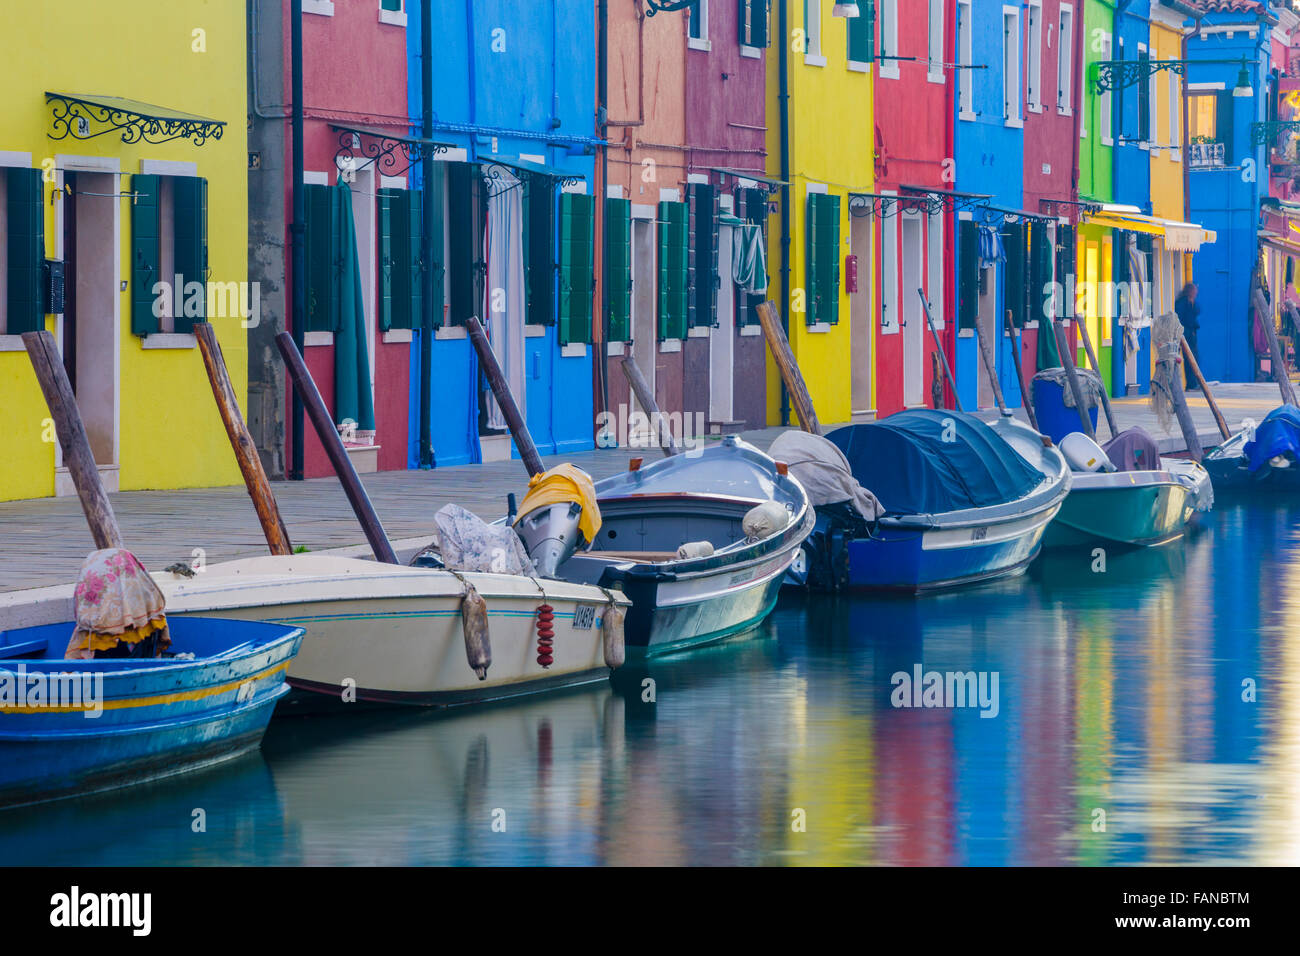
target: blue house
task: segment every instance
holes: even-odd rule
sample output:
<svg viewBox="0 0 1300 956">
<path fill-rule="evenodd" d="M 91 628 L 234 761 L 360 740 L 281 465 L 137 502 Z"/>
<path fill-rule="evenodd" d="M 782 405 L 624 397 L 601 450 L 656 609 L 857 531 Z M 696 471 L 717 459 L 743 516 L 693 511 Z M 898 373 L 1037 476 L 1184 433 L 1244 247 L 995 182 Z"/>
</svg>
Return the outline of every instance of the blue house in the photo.
<svg viewBox="0 0 1300 956">
<path fill-rule="evenodd" d="M 431 6 L 435 56 L 432 97 L 434 162 L 434 247 L 428 258 L 435 273 L 435 302 L 425 311 L 434 326 L 412 333 L 409 466 L 419 467 L 423 336 L 431 335 L 430 437 L 435 465 L 454 465 L 509 457 L 513 447 L 464 329 L 470 315 L 482 320 L 540 453 L 567 453 L 593 447 L 593 309 L 595 126 L 595 19 L 589 6 L 556 2 L 518 4 L 495 0 L 439 0 Z M 420 2 L 408 0 L 409 108 L 414 134 L 420 135 L 422 111 Z M 424 188 L 419 163 L 411 168 L 412 188 Z"/>
<path fill-rule="evenodd" d="M 1027 308 L 1016 315 L 1018 323 L 1028 319 L 1026 295 L 1007 295 L 1009 289 L 1022 293 L 1030 287 L 1025 270 L 1025 217 L 1013 215 L 1023 209 L 1024 126 L 1026 111 L 1023 8 L 992 0 L 957 0 L 955 84 L 956 124 L 955 143 L 956 186 L 961 192 L 989 196 L 983 204 L 958 212 L 957 252 L 958 328 L 955 347 L 955 373 L 961 405 L 968 409 L 994 404 L 980 356 L 974 323 L 994 350 L 1000 388 L 1009 406 L 1020 405 L 1020 393 L 1009 342 L 1003 334 L 1003 311 L 1023 302 Z"/>
<path fill-rule="evenodd" d="M 1251 279 L 1258 255 L 1257 228 L 1261 197 L 1267 189 L 1264 147 L 1252 144 L 1251 124 L 1264 119 L 1266 81 L 1270 68 L 1270 34 L 1273 18 L 1264 2 L 1207 0 L 1178 4 L 1192 17 L 1185 25 L 1196 30 L 1186 41 L 1188 64 L 1186 74 L 1189 157 L 1187 178 L 1190 220 L 1218 233 L 1216 242 L 1202 246 L 1193 259 L 1193 276 L 1199 287 L 1200 320 L 1199 345 L 1200 365 L 1208 380 L 1253 381 L 1256 365 L 1251 339 L 1250 306 Z"/>
</svg>

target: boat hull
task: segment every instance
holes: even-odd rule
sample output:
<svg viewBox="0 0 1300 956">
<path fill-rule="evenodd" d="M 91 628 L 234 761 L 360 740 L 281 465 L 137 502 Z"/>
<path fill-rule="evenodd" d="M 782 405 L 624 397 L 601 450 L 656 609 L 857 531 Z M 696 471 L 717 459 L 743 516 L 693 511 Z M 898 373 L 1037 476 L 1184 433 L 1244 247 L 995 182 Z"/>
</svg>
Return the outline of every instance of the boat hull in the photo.
<svg viewBox="0 0 1300 956">
<path fill-rule="evenodd" d="M 623 573 L 620 585 L 632 602 L 625 624 L 628 656 L 651 657 L 702 645 L 725 638 L 755 625 L 770 613 L 776 602 L 783 579 L 797 549 L 791 549 L 743 568 L 727 567 L 715 573 L 690 576 L 657 573 L 653 568 L 632 569 Z"/>
<path fill-rule="evenodd" d="M 847 542 L 847 588 L 863 590 L 889 590 L 915 593 L 972 584 L 1022 573 L 1038 552 L 1045 529 L 1056 513 L 1058 504 L 1038 512 L 991 524 L 938 529 L 881 526 L 873 537 L 853 539 Z"/>
<path fill-rule="evenodd" d="M 1188 489 L 1179 482 L 1165 478 L 1134 484 L 1114 484 L 1093 488 L 1086 487 L 1085 476 L 1076 476 L 1076 481 L 1055 519 L 1047 529 L 1044 539 L 1045 548 L 1080 547 L 1098 544 L 1107 544 L 1139 547 L 1160 545 L 1181 537 L 1195 509 Z"/>
<path fill-rule="evenodd" d="M 0 807 L 16 806 L 104 790 L 178 774 L 228 759 L 257 748 L 277 702 L 288 690 L 284 675 L 302 637 L 300 628 L 240 624 L 241 632 L 260 631 L 262 639 L 214 658 L 80 661 L 45 659 L 0 661 L 1 670 L 33 676 L 74 675 L 103 680 L 96 696 L 103 706 L 97 716 L 86 706 L 51 706 L 52 697 L 39 704 L 0 706 Z M 233 622 L 170 620 L 173 652 L 185 653 L 192 630 Z M 32 635 L 48 632 L 50 647 L 65 645 L 71 624 L 27 629 Z"/>
</svg>

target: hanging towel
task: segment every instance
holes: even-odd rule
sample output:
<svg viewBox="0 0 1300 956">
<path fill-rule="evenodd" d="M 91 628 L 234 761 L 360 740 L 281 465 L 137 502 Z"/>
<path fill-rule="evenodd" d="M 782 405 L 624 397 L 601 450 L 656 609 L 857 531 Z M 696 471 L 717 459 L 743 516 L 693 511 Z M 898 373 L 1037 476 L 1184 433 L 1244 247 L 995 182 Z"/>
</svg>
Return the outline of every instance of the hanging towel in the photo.
<svg viewBox="0 0 1300 956">
<path fill-rule="evenodd" d="M 369 362 L 364 299 L 356 239 L 351 190 L 346 182 L 340 178 L 332 194 L 332 213 L 340 243 L 337 258 L 333 264 L 336 303 L 339 311 L 335 324 L 334 354 L 335 376 L 334 416 L 336 424 L 355 423 L 355 431 L 373 436 L 375 425 L 371 374 Z"/>
<path fill-rule="evenodd" d="M 766 293 L 768 285 L 762 227 L 756 224 L 746 224 L 736 228 L 737 241 L 733 242 L 732 279 L 743 292 L 754 295 L 762 295 Z"/>
<path fill-rule="evenodd" d="M 1000 233 L 996 227 L 988 225 L 979 225 L 979 252 L 982 265 L 990 265 L 1007 260 Z"/>
</svg>

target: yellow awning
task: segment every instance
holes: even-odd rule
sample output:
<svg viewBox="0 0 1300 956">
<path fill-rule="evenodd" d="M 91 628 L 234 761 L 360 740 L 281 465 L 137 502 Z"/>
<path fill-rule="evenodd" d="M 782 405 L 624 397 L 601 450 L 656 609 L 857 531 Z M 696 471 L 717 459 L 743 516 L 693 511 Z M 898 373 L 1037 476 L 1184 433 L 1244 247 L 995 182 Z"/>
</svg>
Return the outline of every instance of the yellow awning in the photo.
<svg viewBox="0 0 1300 956">
<path fill-rule="evenodd" d="M 1086 224 L 1148 234 L 1163 237 L 1166 250 L 1178 252 L 1197 252 L 1202 244 L 1216 242 L 1216 233 L 1195 224 L 1163 219 L 1132 211 L 1133 207 L 1121 207 L 1109 206 L 1086 218 Z"/>
</svg>

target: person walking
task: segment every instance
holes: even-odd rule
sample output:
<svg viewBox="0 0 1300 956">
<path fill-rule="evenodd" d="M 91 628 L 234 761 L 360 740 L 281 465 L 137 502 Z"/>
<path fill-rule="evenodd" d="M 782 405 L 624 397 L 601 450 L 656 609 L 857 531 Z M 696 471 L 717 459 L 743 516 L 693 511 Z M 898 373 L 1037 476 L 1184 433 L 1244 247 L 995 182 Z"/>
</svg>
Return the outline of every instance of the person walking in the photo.
<svg viewBox="0 0 1300 956">
<path fill-rule="evenodd" d="M 1187 282 L 1175 301 L 1174 309 L 1183 329 L 1183 337 L 1193 357 L 1199 365 L 1200 360 L 1197 337 L 1200 325 L 1199 320 L 1200 308 L 1196 303 L 1198 288 L 1195 282 Z M 1189 376 L 1187 389 L 1191 390 L 1199 387 L 1195 379 Z"/>
</svg>

